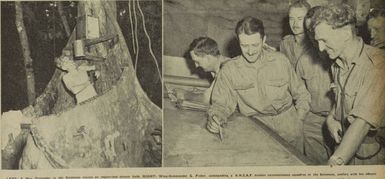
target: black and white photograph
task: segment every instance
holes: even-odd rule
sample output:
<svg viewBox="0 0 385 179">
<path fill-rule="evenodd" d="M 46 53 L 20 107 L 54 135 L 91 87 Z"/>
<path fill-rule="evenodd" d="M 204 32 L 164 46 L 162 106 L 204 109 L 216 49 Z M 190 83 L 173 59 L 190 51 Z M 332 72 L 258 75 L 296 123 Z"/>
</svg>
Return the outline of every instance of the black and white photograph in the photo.
<svg viewBox="0 0 385 179">
<path fill-rule="evenodd" d="M 385 31 L 385 2 L 373 0 L 239 0 L 164 0 L 164 26 L 163 30 L 164 56 L 164 113 L 163 120 L 164 142 L 163 167 L 249 166 L 362 165 L 385 165 L 385 134 L 385 57 L 384 43 Z"/>
<path fill-rule="evenodd" d="M 385 0 L 90 0 L 68 1 L 29 1 L 7 0 L 1 2 L 1 59 L 0 178 L 13 179 L 44 179 L 187 178 L 264 178 L 285 179 L 290 178 L 323 179 L 385 179 Z"/>
<path fill-rule="evenodd" d="M 91 0 L 87 1 L 15 1 L 1 2 L 1 151 L 1 169 L 54 169 L 99 168 L 158 167 L 162 166 L 162 4 L 162 0 L 144 0 L 116 1 Z"/>
</svg>

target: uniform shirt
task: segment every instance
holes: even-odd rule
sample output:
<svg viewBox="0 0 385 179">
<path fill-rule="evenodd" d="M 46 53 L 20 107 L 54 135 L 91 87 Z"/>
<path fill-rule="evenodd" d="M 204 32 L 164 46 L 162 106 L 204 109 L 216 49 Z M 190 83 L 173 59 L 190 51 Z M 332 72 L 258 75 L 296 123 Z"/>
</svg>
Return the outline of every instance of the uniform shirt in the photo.
<svg viewBox="0 0 385 179">
<path fill-rule="evenodd" d="M 208 112 L 211 115 L 215 115 L 222 118 L 226 118 L 233 113 L 238 103 L 238 105 L 241 113 L 248 116 L 255 115 L 274 115 L 279 114 L 292 106 L 294 99 L 296 104 L 296 108 L 309 111 L 310 96 L 303 83 L 294 71 L 286 57 L 281 53 L 262 50 L 261 57 L 254 63 L 248 63 L 243 56 L 239 56 L 225 64 L 219 72 L 212 94 L 212 104 Z"/>
<path fill-rule="evenodd" d="M 203 95 L 204 95 L 204 102 L 207 104 L 209 104 L 211 101 L 212 92 L 214 85 L 216 81 L 216 74 L 218 74 L 223 65 L 227 63 L 229 61 L 233 59 L 228 57 L 222 56 L 220 56 L 220 61 L 221 61 L 220 65 L 217 70 L 216 68 L 215 74 L 214 72 L 211 72 L 211 76 L 213 77 L 213 80 L 208 89 L 206 89 Z M 276 49 L 275 48 L 270 46 L 267 44 L 263 44 L 263 49 L 267 51 L 276 51 Z"/>
<path fill-rule="evenodd" d="M 383 79 L 385 76 L 385 52 L 377 48 L 364 44 L 361 38 L 355 42 L 347 45 L 346 50 L 352 51 L 352 57 L 347 60 L 348 65 L 344 64 L 339 58 L 332 66 L 333 77 L 334 79 L 332 86 L 336 95 L 336 113 L 335 115 L 336 119 L 341 120 L 342 116 L 351 123 L 357 118 L 363 119 L 375 128 L 385 127 L 385 80 Z"/>
<path fill-rule="evenodd" d="M 288 35 L 284 37 L 280 45 L 280 51 L 284 54 L 286 55 L 293 67 L 294 68 L 296 68 L 296 65 L 299 59 L 308 48 L 312 46 L 309 41 L 305 39 L 301 41 L 300 42 L 295 39 L 294 35 Z"/>
<path fill-rule="evenodd" d="M 213 88 L 216 81 L 216 74 L 218 74 L 221 67 L 223 65 L 232 59 L 227 57 L 222 56 L 221 55 L 219 61 L 220 59 L 221 63 L 220 66 L 215 71 L 210 73 L 213 78 L 213 79 L 212 83 L 211 83 L 209 88 L 205 90 L 204 94 L 203 92 L 204 98 L 204 103 L 209 104 L 210 102 Z"/>
<path fill-rule="evenodd" d="M 325 54 L 321 54 L 316 48 L 308 48 L 300 58 L 297 64 L 296 69 L 297 74 L 304 80 L 307 88 L 311 96 L 311 102 L 310 104 L 312 113 L 325 113 L 330 111 L 332 102 L 332 92 L 330 89 L 330 84 L 332 80 L 330 69 L 332 62 Z"/>
</svg>

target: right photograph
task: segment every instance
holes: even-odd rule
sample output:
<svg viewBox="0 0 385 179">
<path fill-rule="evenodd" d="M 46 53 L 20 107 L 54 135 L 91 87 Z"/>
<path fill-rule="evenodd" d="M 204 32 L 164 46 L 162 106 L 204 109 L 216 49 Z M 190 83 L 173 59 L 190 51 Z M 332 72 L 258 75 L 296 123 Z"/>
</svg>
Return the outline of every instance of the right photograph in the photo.
<svg viewBox="0 0 385 179">
<path fill-rule="evenodd" d="M 385 159 L 385 57 L 385 2 L 378 0 L 236 0 L 163 0 L 163 7 L 163 98 L 163 167 L 248 166 L 352 165 L 385 165 Z"/>
</svg>

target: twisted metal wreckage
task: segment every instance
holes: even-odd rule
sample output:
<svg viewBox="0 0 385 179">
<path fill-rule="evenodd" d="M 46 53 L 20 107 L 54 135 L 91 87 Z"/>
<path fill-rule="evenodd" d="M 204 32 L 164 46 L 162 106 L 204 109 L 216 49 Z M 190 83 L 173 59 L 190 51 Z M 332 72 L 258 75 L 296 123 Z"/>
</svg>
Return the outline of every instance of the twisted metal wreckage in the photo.
<svg viewBox="0 0 385 179">
<path fill-rule="evenodd" d="M 3 142 L 2 155 L 2 168 L 38 169 L 43 168 L 78 168 L 101 167 L 126 167 L 161 166 L 161 109 L 151 102 L 141 87 L 136 76 L 126 42 L 116 19 L 116 5 L 114 1 L 80 1 L 78 5 L 78 16 L 86 18 L 90 16 L 98 19 L 101 42 L 88 47 L 88 55 L 99 58 L 82 58 L 74 60 L 77 65 L 84 64 L 94 65 L 101 73 L 100 77 L 93 82 L 98 95 L 79 104 L 75 104 L 75 100 L 66 87 L 61 78 L 65 73 L 57 69 L 42 95 L 37 98 L 34 104 L 22 110 L 23 117 L 31 119 L 31 124 L 21 126 L 22 131 L 14 138 L 9 134 L 7 146 Z M 76 27 L 63 51 L 71 52 L 70 57 L 76 56 L 73 51 L 73 44 L 77 40 L 86 38 L 85 20 L 78 22 Z M 117 37 L 110 39 L 102 39 L 109 36 Z M 2 118 L 2 124 L 6 123 Z M 3 125 L 2 129 L 8 127 Z"/>
</svg>

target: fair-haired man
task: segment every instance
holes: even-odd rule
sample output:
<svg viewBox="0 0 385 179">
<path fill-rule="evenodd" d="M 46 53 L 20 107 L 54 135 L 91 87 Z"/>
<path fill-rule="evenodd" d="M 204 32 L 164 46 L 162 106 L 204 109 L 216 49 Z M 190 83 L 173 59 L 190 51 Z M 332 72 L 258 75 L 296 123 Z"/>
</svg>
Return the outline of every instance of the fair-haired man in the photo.
<svg viewBox="0 0 385 179">
<path fill-rule="evenodd" d="M 261 121 L 273 129 L 282 137 L 298 149 L 302 151 L 303 146 L 302 135 L 302 121 L 309 110 L 310 97 L 303 83 L 294 72 L 294 70 L 285 56 L 279 52 L 265 50 L 263 46 L 265 39 L 264 27 L 262 21 L 256 18 L 251 17 L 247 17 L 238 22 L 236 28 L 236 32 L 242 54 L 225 64 L 220 71 L 213 89 L 212 96 L 212 104 L 208 111 L 208 120 L 207 127 L 210 132 L 215 133 L 220 133 L 221 126 L 235 110 L 237 105 L 241 113 L 247 116 L 251 116 Z"/>
<path fill-rule="evenodd" d="M 352 7 L 346 4 L 334 4 L 323 7 L 316 13 L 312 19 L 313 23 L 312 27 L 315 34 L 315 40 L 317 40 L 320 51 L 326 51 L 330 59 L 335 60 L 332 66 L 333 80 L 332 87 L 335 94 L 334 104 L 326 120 L 328 128 L 331 134 L 338 146 L 329 160 L 329 164 L 333 165 L 356 164 L 385 164 L 384 151 L 381 146 L 381 137 L 378 135 L 380 130 L 385 127 L 385 82 L 383 78 L 385 75 L 385 55 L 384 51 L 367 45 L 363 43 L 362 39 L 355 34 L 355 24 L 356 22 L 355 13 Z"/>
</svg>

